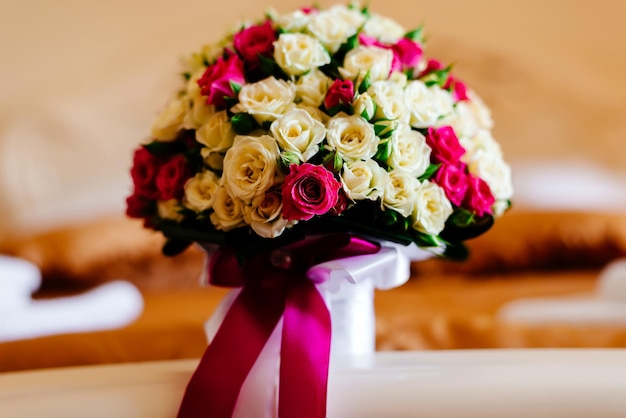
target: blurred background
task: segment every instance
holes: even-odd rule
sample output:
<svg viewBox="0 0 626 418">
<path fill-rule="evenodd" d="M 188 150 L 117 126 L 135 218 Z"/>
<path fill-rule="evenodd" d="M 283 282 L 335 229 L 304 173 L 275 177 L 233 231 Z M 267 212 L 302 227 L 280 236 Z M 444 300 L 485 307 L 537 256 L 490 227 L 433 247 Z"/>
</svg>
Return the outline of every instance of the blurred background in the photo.
<svg viewBox="0 0 626 418">
<path fill-rule="evenodd" d="M 85 336 L 66 335 L 0 344 L 0 358 L 8 359 L 0 370 L 104 361 L 197 357 L 203 346 L 201 325 L 222 295 L 196 289 L 203 256 L 195 249 L 172 261 L 159 256 L 160 238 L 143 231 L 136 222 L 123 219 L 124 199 L 132 191 L 129 172 L 133 148 L 148 135 L 153 118 L 178 86 L 179 57 L 217 39 L 243 19 L 258 19 L 270 5 L 282 13 L 306 5 L 294 0 L 216 2 L 212 0 L 149 1 L 145 0 L 0 0 L 0 247 L 4 253 L 31 260 L 43 271 L 43 289 L 62 290 L 93 286 L 114 279 L 129 279 L 141 289 L 146 307 L 139 321 L 117 333 L 99 333 L 89 346 L 101 359 L 69 350 L 72 341 L 85 347 Z M 371 0 L 370 9 L 396 20 L 408 29 L 425 24 L 426 55 L 455 65 L 455 74 L 476 91 L 493 111 L 494 133 L 512 167 L 515 189 L 514 210 L 473 247 L 475 257 L 462 266 L 434 262 L 414 267 L 415 283 L 404 290 L 386 292 L 379 303 L 379 347 L 387 349 L 508 347 L 513 346 L 619 346 L 626 341 L 626 330 L 614 323 L 589 336 L 587 324 L 538 331 L 528 324 L 513 327 L 497 315 L 504 304 L 519 297 L 579 294 L 594 296 L 603 266 L 626 255 L 626 49 L 625 2 L 618 0 L 437 0 Z M 135 348 L 140 330 L 149 329 L 162 342 L 161 350 L 147 355 Z M 50 354 L 48 359 L 28 357 L 29 348 L 46 346 L 65 347 L 65 354 Z M 414 316 L 393 316 L 404 306 L 419 306 Z M 171 337 L 186 331 L 189 343 L 181 348 Z M 111 343 L 123 348 L 112 355 Z M 319 1 L 322 7 L 335 2 Z"/>
</svg>

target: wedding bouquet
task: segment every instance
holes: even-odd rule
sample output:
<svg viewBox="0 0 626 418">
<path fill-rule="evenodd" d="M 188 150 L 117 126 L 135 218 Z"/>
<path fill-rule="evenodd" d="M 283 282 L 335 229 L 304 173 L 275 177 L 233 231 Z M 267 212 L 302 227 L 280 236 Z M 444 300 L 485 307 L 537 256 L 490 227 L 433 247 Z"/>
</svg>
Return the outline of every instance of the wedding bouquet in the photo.
<svg viewBox="0 0 626 418">
<path fill-rule="evenodd" d="M 145 220 L 145 226 L 161 231 L 168 239 L 163 252 L 174 255 L 194 241 L 233 245 L 241 258 L 267 247 L 284 245 L 314 233 L 348 231 L 404 244 L 413 243 L 449 257 L 463 258 L 467 255 L 461 241 L 482 233 L 509 207 L 512 194 L 510 170 L 490 132 L 492 125 L 490 114 L 478 95 L 453 74 L 451 66 L 425 56 L 422 29 L 407 31 L 393 20 L 356 7 L 339 5 L 328 9 L 304 8 L 288 14 L 269 12 L 260 22 L 246 23 L 217 43 L 207 45 L 184 59 L 180 89 L 157 117 L 149 140 L 136 149 L 131 172 L 135 189 L 127 201 L 127 215 Z"/>
<path fill-rule="evenodd" d="M 246 23 L 220 41 L 185 57 L 180 89 L 156 119 L 150 139 L 136 149 L 131 171 L 135 189 L 127 201 L 127 215 L 143 219 L 146 226 L 162 232 L 168 238 L 163 251 L 171 256 L 194 242 L 218 245 L 207 267 L 211 283 L 241 288 L 219 313 L 219 326 L 185 392 L 179 418 L 283 417 L 324 418 L 331 337 L 349 335 L 353 327 L 331 318 L 332 303 L 323 295 L 334 277 L 348 277 L 354 289 L 364 289 L 372 298 L 374 286 L 389 288 L 409 279 L 409 248 L 426 249 L 435 254 L 462 259 L 467 255 L 463 241 L 485 232 L 509 206 L 512 193 L 510 170 L 491 134 L 492 121 L 483 101 L 452 72 L 452 67 L 425 56 L 421 28 L 407 31 L 394 21 L 361 7 L 340 5 L 326 9 L 304 8 L 288 14 L 269 12 L 260 22 Z M 365 321 L 366 325 L 354 331 L 374 347 L 373 305 L 358 297 L 359 311 L 347 311 L 346 317 Z"/>
</svg>

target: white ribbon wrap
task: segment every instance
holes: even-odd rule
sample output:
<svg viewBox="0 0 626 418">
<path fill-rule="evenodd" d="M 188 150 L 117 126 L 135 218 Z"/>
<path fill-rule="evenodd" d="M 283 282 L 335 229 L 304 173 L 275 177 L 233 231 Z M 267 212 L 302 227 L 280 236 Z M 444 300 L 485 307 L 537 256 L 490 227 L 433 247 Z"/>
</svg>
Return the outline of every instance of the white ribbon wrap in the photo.
<svg viewBox="0 0 626 418">
<path fill-rule="evenodd" d="M 375 352 L 375 316 L 373 299 L 375 289 L 387 290 L 402 285 L 410 278 L 410 261 L 420 261 L 432 257 L 433 253 L 420 248 L 413 244 L 405 246 L 383 240 L 379 253 L 333 260 L 313 266 L 308 270 L 307 275 L 317 286 L 330 311 L 332 324 L 331 357 L 330 368 L 336 361 L 349 361 L 352 357 L 364 361 Z M 277 412 L 278 383 L 282 324 L 281 318 L 243 385 L 232 418 L 276 418 Z M 236 288 L 227 295 L 207 322 L 205 328 L 209 343 L 213 338 L 240 290 Z"/>
</svg>

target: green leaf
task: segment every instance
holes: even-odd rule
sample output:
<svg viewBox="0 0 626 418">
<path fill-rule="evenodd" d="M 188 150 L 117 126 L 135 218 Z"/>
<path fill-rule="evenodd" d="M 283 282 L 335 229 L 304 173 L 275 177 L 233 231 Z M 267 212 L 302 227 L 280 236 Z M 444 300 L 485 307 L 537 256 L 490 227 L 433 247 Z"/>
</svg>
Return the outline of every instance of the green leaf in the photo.
<svg viewBox="0 0 626 418">
<path fill-rule="evenodd" d="M 456 208 L 452 214 L 448 217 L 447 223 L 448 223 L 457 227 L 464 228 L 471 225 L 475 222 L 475 213 L 472 212 L 463 208 Z"/>
<path fill-rule="evenodd" d="M 191 73 L 189 72 L 184 72 L 183 71 L 182 76 L 186 81 L 190 80 L 191 76 Z"/>
<path fill-rule="evenodd" d="M 256 54 L 259 59 L 260 69 L 262 73 L 268 76 L 274 75 L 279 70 L 281 71 L 277 63 L 272 59 L 264 56 L 260 54 Z"/>
<path fill-rule="evenodd" d="M 375 135 L 382 139 L 390 138 L 396 128 L 396 124 L 392 121 L 386 120 L 382 120 L 384 121 L 379 121 L 374 124 Z"/>
<path fill-rule="evenodd" d="M 387 140 L 385 141 L 381 141 L 381 142 L 378 147 L 377 151 L 373 158 L 378 161 L 386 162 L 388 160 L 392 150 L 391 143 L 391 141 Z"/>
<path fill-rule="evenodd" d="M 440 242 L 436 236 L 428 235 L 412 229 L 412 235 L 413 241 L 417 246 L 422 247 L 439 247 Z"/>
<path fill-rule="evenodd" d="M 429 179 L 434 175 L 441 165 L 440 163 L 438 164 L 430 164 L 426 170 L 418 179 L 420 182 Z"/>
<path fill-rule="evenodd" d="M 258 128 L 258 124 L 254 118 L 254 117 L 247 113 L 237 113 L 232 116 L 231 121 L 234 131 L 239 135 L 246 135 L 255 129 Z"/>
<path fill-rule="evenodd" d="M 142 146 L 152 154 L 156 156 L 165 156 L 174 154 L 178 153 L 182 151 L 181 145 L 179 141 L 153 141 Z"/>
<path fill-rule="evenodd" d="M 238 83 L 232 82 L 234 81 L 229 81 L 229 82 L 231 89 L 235 95 L 236 96 L 238 95 L 241 90 L 242 86 Z"/>
<path fill-rule="evenodd" d="M 167 240 L 162 249 L 162 253 L 166 256 L 174 256 L 179 254 L 186 250 L 192 243 L 191 241 L 175 239 L 167 239 Z"/>
<path fill-rule="evenodd" d="M 335 173 L 339 173 L 341 170 L 343 166 L 343 160 L 339 154 L 338 153 L 334 153 L 333 164 L 333 168 Z"/>
<path fill-rule="evenodd" d="M 368 70 L 358 88 L 358 92 L 361 94 L 365 93 L 369 88 L 371 86 L 371 82 L 370 71 Z"/>
<path fill-rule="evenodd" d="M 443 254 L 443 256 L 455 261 L 464 261 L 468 259 L 470 254 L 468 248 L 464 244 L 459 242 L 460 243 L 451 243 L 447 244 Z"/>
<path fill-rule="evenodd" d="M 284 152 L 280 154 L 280 163 L 282 167 L 284 172 L 288 173 L 289 171 L 289 167 L 293 164 L 300 164 L 300 162 L 299 157 L 295 154 L 291 152 Z"/>
<path fill-rule="evenodd" d="M 419 43 L 423 43 L 423 25 L 420 25 L 419 27 L 411 31 L 407 32 L 403 37 Z"/>
</svg>

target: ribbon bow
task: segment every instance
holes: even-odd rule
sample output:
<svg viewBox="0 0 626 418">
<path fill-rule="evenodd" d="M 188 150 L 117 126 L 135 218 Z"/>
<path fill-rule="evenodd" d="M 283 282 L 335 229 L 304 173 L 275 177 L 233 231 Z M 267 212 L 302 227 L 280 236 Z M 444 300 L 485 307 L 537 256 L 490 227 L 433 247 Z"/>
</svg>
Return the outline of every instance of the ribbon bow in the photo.
<svg viewBox="0 0 626 418">
<path fill-rule="evenodd" d="M 204 354 L 186 389 L 177 418 L 231 418 L 243 383 L 280 319 L 283 318 L 279 380 L 278 418 L 324 418 L 326 414 L 327 385 L 331 334 L 330 314 L 324 300 L 307 274 L 308 269 L 319 263 L 360 255 L 375 254 L 381 249 L 379 245 L 348 234 L 336 234 L 307 239 L 271 252 L 257 255 L 247 260 L 242 268 L 238 265 L 233 248 L 221 246 L 212 257 L 209 264 L 210 284 L 242 288 Z"/>
</svg>

